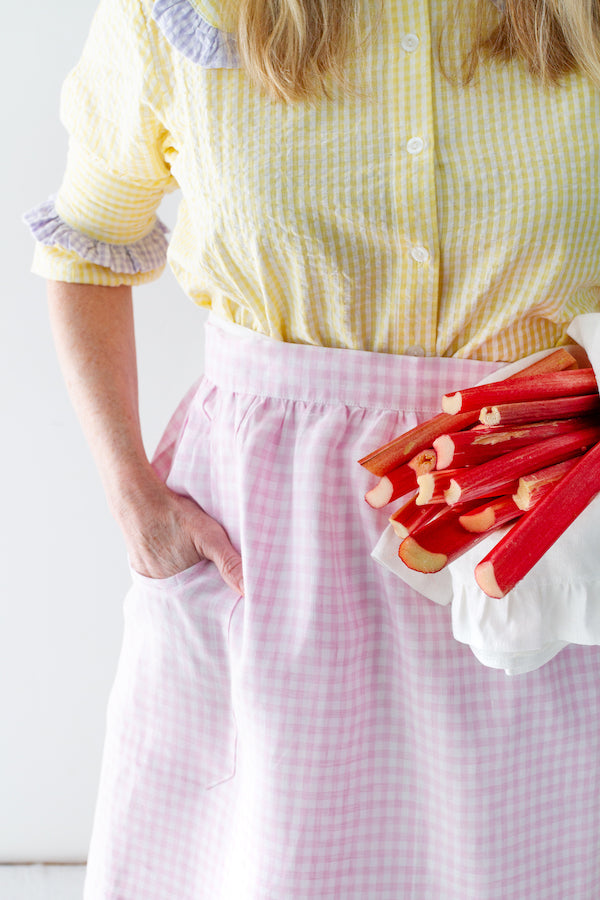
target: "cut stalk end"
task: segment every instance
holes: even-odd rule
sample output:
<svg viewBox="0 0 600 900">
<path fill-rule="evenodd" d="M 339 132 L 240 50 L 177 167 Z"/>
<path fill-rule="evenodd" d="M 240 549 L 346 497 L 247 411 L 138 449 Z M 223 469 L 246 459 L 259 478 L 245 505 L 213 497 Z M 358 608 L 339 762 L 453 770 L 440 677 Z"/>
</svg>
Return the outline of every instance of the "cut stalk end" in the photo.
<svg viewBox="0 0 600 900">
<path fill-rule="evenodd" d="M 419 488 L 415 501 L 417 506 L 425 505 L 431 502 L 434 491 L 434 481 L 433 476 L 429 473 L 417 476 L 418 489 Z"/>
<path fill-rule="evenodd" d="M 487 531 L 495 525 L 495 516 L 494 509 L 490 506 L 488 506 L 480 512 L 472 514 L 465 514 L 459 517 L 459 522 L 464 529 L 473 533 L 482 533 Z"/>
<path fill-rule="evenodd" d="M 408 536 L 402 542 L 399 549 L 399 558 L 412 570 L 428 574 L 440 571 L 446 564 L 448 558 L 446 554 L 428 551 L 424 548 L 412 537 Z"/>
<path fill-rule="evenodd" d="M 402 540 L 403 540 L 408 536 L 409 532 L 408 528 L 400 522 L 390 517 L 389 521 L 396 535 Z"/>
<path fill-rule="evenodd" d="M 522 484 L 522 479 L 520 479 L 518 488 L 516 493 L 512 495 L 513 500 L 518 508 L 522 511 L 528 511 L 532 505 L 530 492 L 525 485 Z"/>
<path fill-rule="evenodd" d="M 496 426 L 500 424 L 501 420 L 501 414 L 497 406 L 486 406 L 481 409 L 479 420 L 483 425 L 492 426 Z"/>
<path fill-rule="evenodd" d="M 383 507 L 389 503 L 392 497 L 393 487 L 391 480 L 387 476 L 383 476 L 375 487 L 368 491 L 365 495 L 365 500 L 372 508 L 379 509 Z"/>
<path fill-rule="evenodd" d="M 444 412 L 451 415 L 455 415 L 461 411 L 462 407 L 462 399 L 460 391 L 455 393 L 444 395 L 442 399 L 442 408 Z"/>
<path fill-rule="evenodd" d="M 483 590 L 485 594 L 492 598 L 501 599 L 505 594 L 498 585 L 495 574 L 493 563 L 490 561 L 485 561 L 478 564 L 475 568 L 475 578 L 479 587 Z"/>
<path fill-rule="evenodd" d="M 444 492 L 444 498 L 446 503 L 450 506 L 452 506 L 459 502 L 462 493 L 461 488 L 455 479 L 451 479 L 449 486 Z"/>
<path fill-rule="evenodd" d="M 436 469 L 440 470 L 449 468 L 452 462 L 455 446 L 450 434 L 443 434 L 432 443 L 436 453 Z"/>
</svg>

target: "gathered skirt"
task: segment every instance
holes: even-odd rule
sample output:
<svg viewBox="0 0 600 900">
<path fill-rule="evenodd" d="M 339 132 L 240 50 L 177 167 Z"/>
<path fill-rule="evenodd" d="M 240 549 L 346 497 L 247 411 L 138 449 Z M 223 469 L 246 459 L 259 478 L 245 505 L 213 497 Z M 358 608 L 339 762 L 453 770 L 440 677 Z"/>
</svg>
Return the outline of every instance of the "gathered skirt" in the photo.
<svg viewBox="0 0 600 900">
<path fill-rule="evenodd" d="M 213 564 L 205 560 L 170 578 L 154 580 L 132 572 L 132 586 L 125 600 L 123 645 L 107 712 L 106 738 L 84 900 L 596 900 L 600 897 L 600 648 L 570 646 L 536 672 L 514 677 L 485 667 L 451 635 L 450 609 L 430 603 L 369 556 L 386 524 L 389 510 L 373 511 L 362 497 L 377 480 L 356 462 L 364 454 L 439 411 L 441 394 L 477 382 L 496 367 L 472 360 L 432 359 L 284 344 L 211 317 L 207 325 L 205 374 L 180 405 L 157 450 L 153 465 L 173 490 L 190 497 L 224 525 L 244 564 L 245 597 L 225 586 Z"/>
</svg>

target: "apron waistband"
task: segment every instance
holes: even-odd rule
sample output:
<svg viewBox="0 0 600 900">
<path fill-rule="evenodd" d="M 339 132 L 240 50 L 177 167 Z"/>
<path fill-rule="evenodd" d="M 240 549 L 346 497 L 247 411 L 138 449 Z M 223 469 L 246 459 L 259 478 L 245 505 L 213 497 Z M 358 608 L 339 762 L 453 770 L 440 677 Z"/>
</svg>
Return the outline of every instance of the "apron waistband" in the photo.
<svg viewBox="0 0 600 900">
<path fill-rule="evenodd" d="M 372 409 L 397 409 L 436 413 L 441 411 L 441 398 L 444 393 L 475 384 L 500 368 L 502 364 L 463 359 L 437 357 L 427 358 L 297 344 L 283 342 L 226 321 L 211 313 L 206 324 L 205 376 L 220 388 L 236 393 L 317 403 L 335 403 Z"/>
</svg>

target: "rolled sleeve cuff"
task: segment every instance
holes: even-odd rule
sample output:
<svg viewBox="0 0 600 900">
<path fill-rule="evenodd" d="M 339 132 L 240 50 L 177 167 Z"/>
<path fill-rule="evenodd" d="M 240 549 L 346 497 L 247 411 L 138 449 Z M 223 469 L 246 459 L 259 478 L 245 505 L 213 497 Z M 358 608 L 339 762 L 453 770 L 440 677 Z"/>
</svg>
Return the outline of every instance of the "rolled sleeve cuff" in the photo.
<svg viewBox="0 0 600 900">
<path fill-rule="evenodd" d="M 148 234 L 138 240 L 128 243 L 110 243 L 93 238 L 69 225 L 57 212 L 55 201 L 51 198 L 25 214 L 24 219 L 38 243 L 36 249 L 32 271 L 36 274 L 55 280 L 102 285 L 137 284 L 152 280 L 160 275 L 166 264 L 168 242 L 166 238 L 167 228 L 158 218 Z"/>
</svg>

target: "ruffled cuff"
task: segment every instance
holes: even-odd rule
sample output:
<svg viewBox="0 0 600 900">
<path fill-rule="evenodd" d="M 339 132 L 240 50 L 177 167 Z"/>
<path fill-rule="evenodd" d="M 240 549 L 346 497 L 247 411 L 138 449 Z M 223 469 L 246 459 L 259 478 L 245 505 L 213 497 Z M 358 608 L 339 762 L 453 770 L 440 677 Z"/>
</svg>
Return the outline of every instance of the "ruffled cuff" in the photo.
<svg viewBox="0 0 600 900">
<path fill-rule="evenodd" d="M 205 68 L 239 68 L 240 61 L 234 36 L 207 23 L 194 8 L 188 0 L 157 0 L 153 8 L 152 16 L 169 43 L 191 61 Z"/>
<path fill-rule="evenodd" d="M 46 246 L 60 247 L 77 255 L 88 262 L 119 274 L 130 275 L 150 272 L 164 267 L 166 263 L 168 243 L 165 236 L 169 229 L 158 219 L 150 232 L 140 240 L 127 244 L 111 244 L 94 239 L 71 227 L 60 217 L 56 210 L 54 199 L 50 199 L 24 214 L 24 219 L 37 241 Z"/>
</svg>

